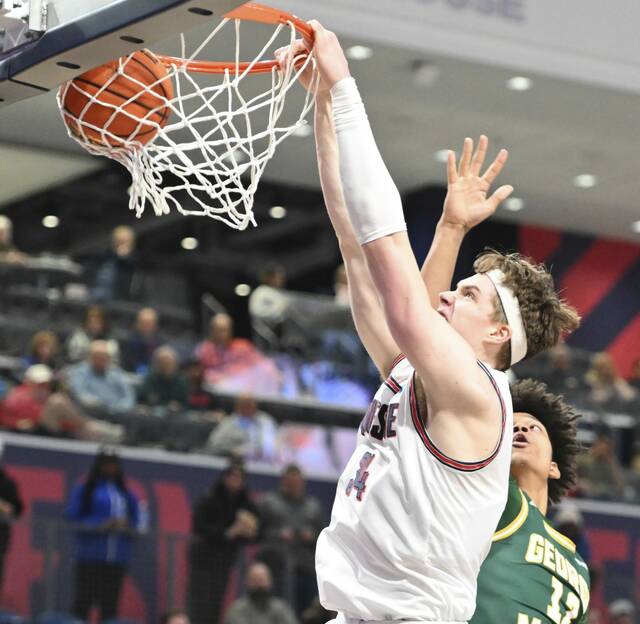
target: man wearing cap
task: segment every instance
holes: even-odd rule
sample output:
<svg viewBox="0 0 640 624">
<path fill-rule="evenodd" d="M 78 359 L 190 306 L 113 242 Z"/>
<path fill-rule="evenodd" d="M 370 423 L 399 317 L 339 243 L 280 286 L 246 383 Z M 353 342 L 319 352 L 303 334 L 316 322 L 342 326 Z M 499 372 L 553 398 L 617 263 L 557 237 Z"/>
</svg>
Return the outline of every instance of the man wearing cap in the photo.
<svg viewBox="0 0 640 624">
<path fill-rule="evenodd" d="M 12 389 L 0 408 L 2 423 L 7 428 L 20 431 L 30 432 L 37 429 L 46 403 L 51 393 L 51 383 L 53 379 L 53 374 L 50 368 L 42 363 L 28 367 L 24 374 L 23 383 Z"/>
<path fill-rule="evenodd" d="M 635 624 L 636 620 L 635 616 L 636 610 L 633 602 L 627 599 L 618 599 L 609 604 L 609 620 L 610 624 Z"/>
<path fill-rule="evenodd" d="M 507 441 L 513 425 L 511 402 L 505 370 L 516 362 L 556 345 L 562 333 L 576 328 L 579 315 L 556 295 L 551 276 L 542 268 L 516 254 L 483 253 L 474 264 L 475 274 L 450 287 L 456 258 L 465 233 L 492 214 L 513 189 L 501 186 L 492 197 L 487 194 L 508 158 L 504 149 L 482 175 L 488 140 L 481 136 L 475 155 L 471 138 L 466 140 L 459 165 L 451 151 L 448 160 L 448 196 L 422 276 L 409 244 L 400 195 L 379 154 L 362 99 L 336 36 L 312 20 L 315 37 L 313 46 L 321 77 L 315 108 L 315 136 L 321 183 L 328 212 L 337 235 L 348 277 L 354 321 L 361 339 L 384 379 L 359 429 L 357 447 L 338 484 L 331 523 L 318 540 L 316 560 L 320 598 L 324 607 L 338 612 L 337 623 L 392 621 L 454 623 L 468 622 L 475 608 L 476 578 L 507 499 L 511 448 Z M 279 55 L 302 52 L 308 43 L 300 42 Z"/>
</svg>

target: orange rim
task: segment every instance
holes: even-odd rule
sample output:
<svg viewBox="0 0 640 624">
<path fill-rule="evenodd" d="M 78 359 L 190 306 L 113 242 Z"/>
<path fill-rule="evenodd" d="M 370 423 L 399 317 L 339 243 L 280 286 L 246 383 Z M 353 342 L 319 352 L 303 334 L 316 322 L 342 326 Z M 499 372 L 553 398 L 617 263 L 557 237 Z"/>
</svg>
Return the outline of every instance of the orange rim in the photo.
<svg viewBox="0 0 640 624">
<path fill-rule="evenodd" d="M 314 31 L 306 22 L 284 11 L 254 2 L 248 2 L 224 15 L 228 19 L 237 19 L 275 25 L 291 23 L 295 29 L 301 36 L 310 41 L 314 41 Z M 250 68 L 249 73 L 270 73 L 274 68 L 280 66 L 276 59 L 269 61 L 248 62 L 244 61 L 237 63 L 233 61 L 228 62 L 220 61 L 189 61 L 186 65 L 187 71 L 195 73 L 220 74 L 229 71 L 243 73 Z M 158 59 L 166 65 L 181 67 L 185 65 L 185 60 L 181 58 L 161 55 L 157 55 Z"/>
</svg>

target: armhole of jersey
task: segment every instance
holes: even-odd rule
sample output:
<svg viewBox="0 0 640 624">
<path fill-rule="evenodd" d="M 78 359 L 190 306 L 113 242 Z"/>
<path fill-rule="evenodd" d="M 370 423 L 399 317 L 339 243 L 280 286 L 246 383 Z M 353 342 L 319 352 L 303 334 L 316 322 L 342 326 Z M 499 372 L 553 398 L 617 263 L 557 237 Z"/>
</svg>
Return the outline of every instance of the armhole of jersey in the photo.
<svg viewBox="0 0 640 624">
<path fill-rule="evenodd" d="M 513 520 L 500 530 L 495 532 L 491 542 L 500 541 L 506 539 L 514 534 L 522 527 L 528 516 L 529 510 L 529 505 L 527 500 L 522 491 L 518 488 L 518 492 L 521 498 L 521 506 L 519 511 Z"/>
<path fill-rule="evenodd" d="M 574 542 L 555 529 L 545 521 L 544 524 L 545 529 L 550 536 L 568 550 L 575 554 L 576 552 L 576 546 Z"/>
<path fill-rule="evenodd" d="M 394 394 L 398 394 L 402 390 L 402 386 L 396 379 L 393 375 L 395 368 L 407 357 L 401 353 L 393 360 L 389 376 L 383 382 Z"/>
<path fill-rule="evenodd" d="M 481 368 L 488 376 L 499 398 L 501 409 L 501 430 L 500 437 L 493 452 L 485 459 L 473 462 L 465 462 L 456 460 L 448 456 L 438 449 L 438 448 L 429 436 L 425 426 L 425 422 L 420 414 L 418 402 L 416 396 L 416 371 L 412 375 L 409 387 L 409 398 L 412 420 L 418 434 L 427 450 L 441 463 L 453 469 L 463 472 L 475 472 L 489 465 L 498 454 L 502 445 L 504 437 L 506 421 L 506 407 L 501 393 L 497 383 L 489 371 L 482 362 L 478 361 L 478 364 Z"/>
</svg>

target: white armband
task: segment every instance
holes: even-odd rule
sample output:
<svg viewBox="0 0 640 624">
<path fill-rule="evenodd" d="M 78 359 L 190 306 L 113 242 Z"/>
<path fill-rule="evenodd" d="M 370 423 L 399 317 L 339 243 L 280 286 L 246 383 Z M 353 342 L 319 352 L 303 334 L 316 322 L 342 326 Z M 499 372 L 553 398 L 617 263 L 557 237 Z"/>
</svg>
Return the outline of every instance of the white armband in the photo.
<svg viewBox="0 0 640 624">
<path fill-rule="evenodd" d="M 345 199 L 351 222 L 357 239 L 361 245 L 397 232 L 407 231 L 400 195 L 385 165 L 377 147 L 364 106 L 354 79 L 350 77 L 337 82 L 331 90 L 334 123 L 339 150 L 340 164 L 340 173 Z"/>
</svg>

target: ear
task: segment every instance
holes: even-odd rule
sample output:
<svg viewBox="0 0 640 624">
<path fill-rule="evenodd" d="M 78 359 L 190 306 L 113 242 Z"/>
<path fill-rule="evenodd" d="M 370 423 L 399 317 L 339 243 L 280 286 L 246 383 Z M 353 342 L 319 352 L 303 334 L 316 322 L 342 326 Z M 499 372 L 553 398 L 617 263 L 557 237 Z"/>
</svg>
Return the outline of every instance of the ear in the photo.
<svg viewBox="0 0 640 624">
<path fill-rule="evenodd" d="M 511 339 L 512 331 L 508 324 L 501 323 L 492 329 L 489 334 L 488 340 L 493 343 L 497 345 L 503 344 L 507 342 Z"/>
<path fill-rule="evenodd" d="M 549 470 L 549 479 L 552 479 L 556 480 L 561 478 L 561 473 L 556 462 L 551 462 Z"/>
</svg>

